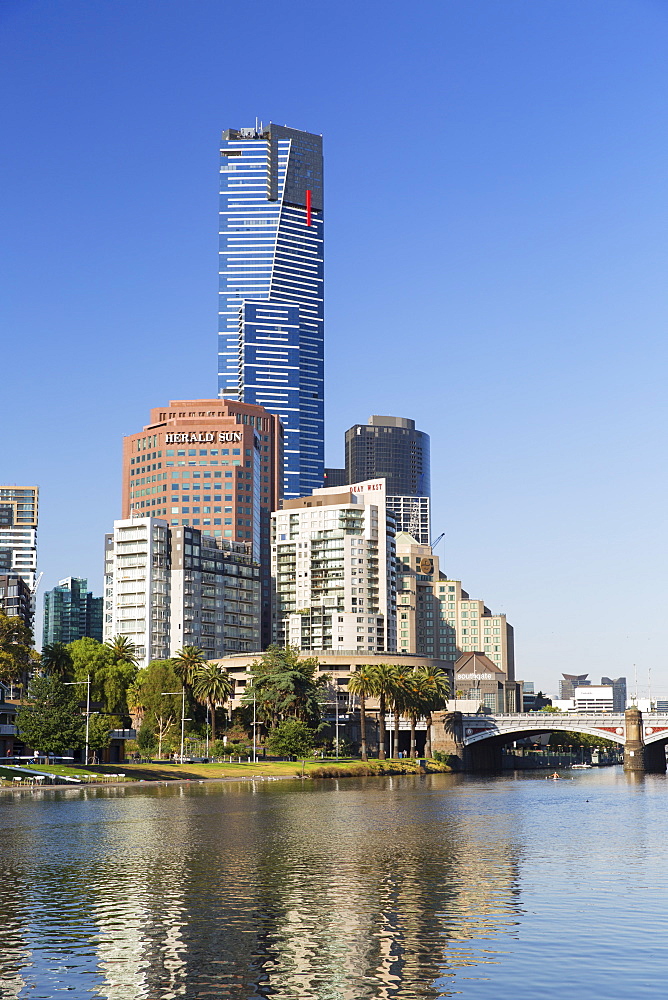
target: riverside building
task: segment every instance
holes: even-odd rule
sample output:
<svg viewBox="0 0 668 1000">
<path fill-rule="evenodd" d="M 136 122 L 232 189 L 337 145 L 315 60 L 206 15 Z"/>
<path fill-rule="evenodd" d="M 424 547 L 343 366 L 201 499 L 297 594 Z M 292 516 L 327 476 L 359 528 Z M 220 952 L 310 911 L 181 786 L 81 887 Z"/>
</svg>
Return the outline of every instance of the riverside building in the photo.
<svg viewBox="0 0 668 1000">
<path fill-rule="evenodd" d="M 292 645 L 304 650 L 333 650 L 360 652 L 395 652 L 396 643 L 395 522 L 385 503 L 385 480 L 379 479 L 341 487 L 315 490 L 311 496 L 284 501 L 283 510 L 272 513 L 272 557 L 271 568 L 274 596 L 274 641 L 281 645 Z"/>
<path fill-rule="evenodd" d="M 250 544 L 203 534 L 199 529 L 186 526 L 170 527 L 164 520 L 153 518 L 133 518 L 114 522 L 114 531 L 105 538 L 105 592 L 104 641 L 120 634 L 125 636 L 136 645 L 140 666 L 146 666 L 151 660 L 168 658 L 187 645 L 197 646 L 210 658 L 233 652 L 254 652 L 260 650 L 260 571 Z"/>
<path fill-rule="evenodd" d="M 70 577 L 60 581 L 56 587 L 44 594 L 43 645 L 62 643 L 66 644 L 84 637 L 90 637 L 102 642 L 103 597 L 97 598 L 88 590 L 87 579 Z"/>
<path fill-rule="evenodd" d="M 251 547 L 253 561 L 263 566 L 262 591 L 262 641 L 265 646 L 271 641 L 269 554 L 270 513 L 279 507 L 282 496 L 283 472 L 283 430 L 279 418 L 260 406 L 223 399 L 173 400 L 167 406 L 151 409 L 149 423 L 139 432 L 123 439 L 123 517 L 157 517 L 165 520 L 169 527 L 195 527 L 205 536 L 238 542 Z"/>
<path fill-rule="evenodd" d="M 397 569 L 397 614 L 398 650 L 413 653 L 420 653 L 455 660 L 463 653 L 475 652 L 486 655 L 511 682 L 515 680 L 514 631 L 504 614 L 495 614 L 480 600 L 474 599 L 463 589 L 460 581 L 450 579 L 440 570 L 438 557 L 434 555 L 430 546 L 418 544 L 408 533 L 398 533 L 396 539 Z"/>
<path fill-rule="evenodd" d="M 0 574 L 12 574 L 20 576 L 33 593 L 36 585 L 38 508 L 38 488 L 21 488 L 14 486 L 0 486 Z"/>
<path fill-rule="evenodd" d="M 283 495 L 296 498 L 322 486 L 324 462 L 324 221 L 322 136 L 271 123 L 265 127 L 258 123 L 253 127 L 223 131 L 220 153 L 219 300 L 219 396 L 261 406 L 281 419 L 285 432 Z"/>
</svg>

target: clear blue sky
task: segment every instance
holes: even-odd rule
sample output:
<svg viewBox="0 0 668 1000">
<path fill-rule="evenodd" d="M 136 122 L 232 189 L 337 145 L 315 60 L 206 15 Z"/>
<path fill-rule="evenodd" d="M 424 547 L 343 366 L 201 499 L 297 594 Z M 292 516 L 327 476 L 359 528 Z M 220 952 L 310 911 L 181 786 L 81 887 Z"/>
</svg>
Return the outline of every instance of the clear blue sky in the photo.
<svg viewBox="0 0 668 1000">
<path fill-rule="evenodd" d="M 665 423 L 668 232 L 668 5 L 662 0 L 444 0 L 417 3 L 181 0 L 4 0 L 0 10 L 2 328 L 2 441 L 0 481 L 41 486 L 40 559 L 44 590 L 66 575 L 85 575 L 100 593 L 103 535 L 120 513 L 120 438 L 145 424 L 151 405 L 216 393 L 218 139 L 221 129 L 270 120 L 324 134 L 326 158 L 326 298 L 328 464 L 341 465 L 343 430 L 374 412 L 412 416 L 432 437 L 433 528 L 448 572 L 516 626 L 518 675 L 554 692 L 560 671 L 631 676 L 637 662 L 642 695 L 651 666 L 653 692 L 668 695 Z"/>
</svg>

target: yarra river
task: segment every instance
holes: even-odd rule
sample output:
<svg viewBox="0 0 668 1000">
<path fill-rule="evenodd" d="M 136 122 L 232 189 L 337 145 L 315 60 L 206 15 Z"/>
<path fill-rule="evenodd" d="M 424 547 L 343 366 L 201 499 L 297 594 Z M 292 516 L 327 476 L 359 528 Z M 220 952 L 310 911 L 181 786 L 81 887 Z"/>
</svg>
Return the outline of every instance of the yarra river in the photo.
<svg viewBox="0 0 668 1000">
<path fill-rule="evenodd" d="M 619 768 L 563 773 L 565 781 L 546 781 L 544 771 L 494 777 L 439 775 L 309 781 L 208 782 L 203 784 L 16 791 L 0 795 L 2 883 L 0 914 L 0 997 L 91 998 L 165 1000 L 169 998 L 336 1000 L 461 997 L 465 1000 L 639 999 L 665 995 L 668 895 L 668 782 L 664 776 L 626 777 Z"/>
</svg>

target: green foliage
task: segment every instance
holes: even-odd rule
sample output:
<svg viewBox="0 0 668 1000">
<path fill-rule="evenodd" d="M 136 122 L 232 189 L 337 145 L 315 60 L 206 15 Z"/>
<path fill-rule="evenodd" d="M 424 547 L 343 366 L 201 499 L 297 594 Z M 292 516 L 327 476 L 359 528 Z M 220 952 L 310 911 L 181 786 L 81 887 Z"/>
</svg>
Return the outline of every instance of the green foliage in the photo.
<svg viewBox="0 0 668 1000">
<path fill-rule="evenodd" d="M 570 731 L 559 731 L 551 734 L 549 744 L 552 747 L 566 747 L 570 746 L 577 747 L 584 746 L 590 748 L 601 746 L 610 749 L 619 748 L 619 744 L 615 742 L 598 736 Z"/>
<path fill-rule="evenodd" d="M 277 725 L 269 734 L 267 741 L 267 747 L 274 756 L 294 756 L 303 758 L 311 754 L 315 741 L 315 732 L 299 719 L 287 719 Z"/>
<path fill-rule="evenodd" d="M 196 674 L 203 666 L 207 662 L 202 650 L 195 646 L 189 645 L 178 651 L 173 660 L 175 670 L 182 683 L 187 686 L 192 686 Z"/>
<path fill-rule="evenodd" d="M 216 704 L 225 704 L 233 690 L 233 682 L 227 672 L 214 663 L 204 663 L 194 672 L 192 688 L 195 698 L 202 704 L 208 704 L 210 712 L 212 740 L 216 741 Z"/>
<path fill-rule="evenodd" d="M 120 728 L 120 720 L 114 716 L 93 714 L 89 717 L 89 748 L 90 752 L 102 750 L 109 746 L 111 742 L 111 729 Z"/>
<path fill-rule="evenodd" d="M 55 643 L 51 644 L 47 644 L 43 647 L 40 659 L 40 664 L 42 671 L 46 674 L 56 675 L 65 681 L 71 681 L 74 677 L 72 659 L 67 645 L 63 643 Z"/>
<path fill-rule="evenodd" d="M 140 752 L 144 755 L 152 755 L 157 747 L 157 740 L 155 734 L 149 726 L 142 726 L 138 733 L 136 742 Z"/>
<path fill-rule="evenodd" d="M 378 698 L 379 704 L 379 759 L 384 760 L 386 756 L 385 749 L 385 737 L 386 729 L 385 718 L 388 704 L 391 700 L 398 685 L 398 675 L 396 667 L 392 664 L 379 663 L 373 665 L 369 668 L 372 682 L 372 694 Z"/>
<path fill-rule="evenodd" d="M 181 689 L 182 683 L 176 672 L 173 660 L 153 660 L 147 667 L 138 671 L 133 683 L 128 690 L 128 699 L 135 704 L 128 704 L 128 708 L 142 718 L 149 714 L 157 716 L 166 716 L 171 715 L 175 718 L 180 718 L 182 705 Z M 173 694 L 163 694 L 163 692 L 177 692 Z"/>
<path fill-rule="evenodd" d="M 81 682 L 85 681 L 89 672 L 91 676 L 91 701 L 101 702 L 106 713 L 122 716 L 127 716 L 127 692 L 136 677 L 137 669 L 133 662 L 127 659 L 116 659 L 113 645 L 101 643 L 89 636 L 70 643 L 66 648 L 72 661 L 74 680 Z"/>
<path fill-rule="evenodd" d="M 348 692 L 359 699 L 360 703 L 360 724 L 361 746 L 361 755 L 363 762 L 368 759 L 366 735 L 366 698 L 373 694 L 373 677 L 371 673 L 371 668 L 367 665 L 361 665 L 350 677 L 348 683 Z"/>
<path fill-rule="evenodd" d="M 547 705 L 538 710 L 541 712 L 548 713 L 561 713 L 561 709 L 555 706 Z"/>
<path fill-rule="evenodd" d="M 136 645 L 126 636 L 122 635 L 117 635 L 105 644 L 111 651 L 114 662 L 122 662 L 135 665 L 138 658 Z"/>
<path fill-rule="evenodd" d="M 279 721 L 293 718 L 317 729 L 321 719 L 321 703 L 327 678 L 318 676 L 319 663 L 316 657 L 300 659 L 300 651 L 293 647 L 270 646 L 252 666 L 253 678 L 252 683 L 247 685 L 243 700 L 245 705 L 252 706 L 255 696 L 257 719 L 271 727 L 276 727 Z"/>
<path fill-rule="evenodd" d="M 54 676 L 37 676 L 31 681 L 28 692 L 29 704 L 22 707 L 17 714 L 17 724 L 21 738 L 30 748 L 46 753 L 52 752 L 57 755 L 65 755 L 68 751 L 83 748 L 85 740 L 85 721 L 79 710 L 79 696 L 74 688 L 66 687 L 60 679 Z"/>
<path fill-rule="evenodd" d="M 33 641 L 32 631 L 19 616 L 7 616 L 0 610 L 0 681 L 7 683 L 13 683 L 20 682 L 26 684 L 30 667 L 39 659 L 39 655 L 32 649 Z"/>
</svg>

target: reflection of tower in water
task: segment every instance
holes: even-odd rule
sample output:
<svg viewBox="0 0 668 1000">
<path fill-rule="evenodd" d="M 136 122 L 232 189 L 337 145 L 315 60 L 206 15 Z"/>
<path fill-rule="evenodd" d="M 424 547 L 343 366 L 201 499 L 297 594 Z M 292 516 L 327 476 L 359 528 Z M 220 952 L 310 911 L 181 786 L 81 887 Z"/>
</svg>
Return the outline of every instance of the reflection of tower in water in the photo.
<svg viewBox="0 0 668 1000">
<path fill-rule="evenodd" d="M 317 796 L 318 836 L 310 836 L 307 826 L 295 841 L 284 827 L 295 827 L 295 818 L 278 809 L 273 812 L 274 828 L 258 861 L 259 914 L 257 988 L 261 996 L 318 998 L 330 995 L 343 998 L 407 996 L 406 989 L 428 990 L 439 976 L 456 974 L 458 968 L 490 962 L 490 952 L 471 942 L 498 936 L 514 925 L 517 888 L 517 854 L 511 839 L 496 838 L 475 820 L 445 816 L 439 824 L 425 823 L 423 814 L 404 815 L 391 797 L 392 778 L 377 793 L 372 827 L 359 825 L 359 815 L 369 813 L 369 792 Z M 281 829 L 283 850 L 277 847 L 276 829 Z"/>
</svg>

